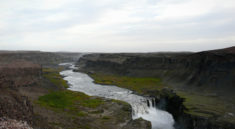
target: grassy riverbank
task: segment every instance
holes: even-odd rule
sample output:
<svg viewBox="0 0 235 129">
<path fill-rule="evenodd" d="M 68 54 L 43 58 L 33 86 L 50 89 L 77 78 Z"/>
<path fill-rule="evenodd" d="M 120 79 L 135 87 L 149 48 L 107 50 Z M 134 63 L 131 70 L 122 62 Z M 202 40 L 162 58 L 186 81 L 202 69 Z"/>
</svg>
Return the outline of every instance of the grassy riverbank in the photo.
<svg viewBox="0 0 235 129">
<path fill-rule="evenodd" d="M 198 93 L 193 93 L 182 91 L 176 91 L 179 96 L 183 98 L 185 98 L 185 100 L 184 104 L 188 110 L 187 113 L 201 117 L 208 118 L 216 118 L 218 122 L 221 121 L 219 122 L 227 121 L 225 122 L 235 123 L 234 113 L 235 115 L 234 107 L 235 103 L 230 102 L 223 99 L 219 97 L 213 96 L 207 96 L 206 94 Z"/>
<path fill-rule="evenodd" d="M 115 85 L 120 87 L 129 89 L 137 92 L 138 93 L 143 94 L 147 92 L 147 91 L 158 90 L 164 88 L 163 83 L 162 85 L 161 79 L 157 78 L 144 77 L 144 78 L 135 77 L 131 77 L 115 75 L 108 75 L 97 73 L 95 74 L 89 74 L 94 80 L 95 83 L 107 85 Z"/>
<path fill-rule="evenodd" d="M 43 77 L 50 81 L 51 83 L 58 87 L 64 88 L 68 88 L 69 87 L 67 83 L 61 76 L 59 73 L 61 71 L 62 71 L 63 68 L 43 68 Z"/>
<path fill-rule="evenodd" d="M 66 90 L 62 91 L 58 91 L 52 92 L 43 96 L 39 97 L 38 103 L 43 106 L 52 108 L 57 109 L 62 109 L 71 110 L 78 109 L 79 106 L 90 108 L 95 108 L 103 104 L 103 102 L 102 100 L 97 98 L 97 99 L 91 97 L 82 93 L 69 91 L 70 90 Z"/>
<path fill-rule="evenodd" d="M 45 88 L 41 94 L 35 97 L 34 104 L 34 112 L 38 117 L 36 121 L 36 125 L 42 128 L 48 128 L 55 129 L 59 128 L 72 129 L 87 129 L 100 128 L 104 129 L 117 128 L 121 128 L 127 126 L 133 122 L 131 116 L 131 106 L 127 103 L 115 100 L 106 99 L 98 97 L 89 96 L 83 93 L 66 90 L 68 86 L 67 82 L 63 80 L 63 77 L 59 73 L 62 69 L 58 68 L 58 69 L 47 68 L 43 70 L 43 79 L 45 82 L 44 86 Z M 141 120 L 143 126 L 149 125 L 149 122 Z M 31 90 L 28 94 L 32 94 Z M 37 89 L 36 91 L 41 91 Z"/>
</svg>

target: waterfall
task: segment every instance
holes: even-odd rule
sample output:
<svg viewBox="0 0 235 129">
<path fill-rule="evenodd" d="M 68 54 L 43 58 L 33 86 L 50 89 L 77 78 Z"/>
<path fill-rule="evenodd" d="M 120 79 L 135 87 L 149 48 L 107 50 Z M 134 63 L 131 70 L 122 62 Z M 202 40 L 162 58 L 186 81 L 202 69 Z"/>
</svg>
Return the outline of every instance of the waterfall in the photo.
<svg viewBox="0 0 235 129">
<path fill-rule="evenodd" d="M 139 102 L 132 103 L 131 101 L 132 110 L 133 108 L 132 115 L 135 117 L 136 114 L 144 114 L 149 113 L 149 109 L 152 108 L 157 108 L 156 105 L 156 103 L 155 98 L 145 98 Z"/>
<path fill-rule="evenodd" d="M 147 101 L 147 106 L 150 107 L 156 108 L 156 102 L 155 98 L 149 98 L 145 101 Z"/>
<path fill-rule="evenodd" d="M 156 98 L 146 97 L 142 99 L 141 102 L 133 102 L 135 103 L 130 102 L 133 112 L 132 110 L 132 115 L 133 119 L 135 119 L 142 118 L 151 122 L 152 126 L 153 129 L 174 129 L 173 124 L 174 126 L 174 120 L 172 116 L 172 115 L 165 111 L 160 110 L 156 107 L 157 105 Z"/>
</svg>

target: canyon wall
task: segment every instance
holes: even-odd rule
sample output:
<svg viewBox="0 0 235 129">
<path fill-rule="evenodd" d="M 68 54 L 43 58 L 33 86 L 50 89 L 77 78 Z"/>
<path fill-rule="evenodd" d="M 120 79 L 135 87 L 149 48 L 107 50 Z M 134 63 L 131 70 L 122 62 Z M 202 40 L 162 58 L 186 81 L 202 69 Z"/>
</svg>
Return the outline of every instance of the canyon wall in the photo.
<svg viewBox="0 0 235 129">
<path fill-rule="evenodd" d="M 128 76 L 143 77 L 155 77 L 160 78 L 166 83 L 175 87 L 180 87 L 185 89 L 190 88 L 216 91 L 222 94 L 234 93 L 235 87 L 235 80 L 232 78 L 235 78 L 235 47 L 224 50 L 214 51 L 208 51 L 196 53 L 164 53 L 142 54 L 94 54 L 86 55 L 81 58 L 77 64 L 79 65 L 81 71 L 88 72 L 99 72 L 109 74 L 115 74 Z"/>
<path fill-rule="evenodd" d="M 25 121 L 29 123 L 32 123 L 33 117 L 33 108 L 29 99 L 29 98 L 23 95 L 18 92 L 18 88 L 22 87 L 26 87 L 34 85 L 38 85 L 39 82 L 42 75 L 42 69 L 40 65 L 30 62 L 22 60 L 12 62 L 8 63 L 4 63 L 4 65 L 0 65 L 0 117 L 3 118 L 8 118 L 16 120 Z"/>
<path fill-rule="evenodd" d="M 4 88 L 11 88 L 15 87 L 16 88 L 22 86 L 29 86 L 34 84 L 38 82 L 41 77 L 42 72 L 42 68 L 40 65 L 29 62 L 27 61 L 20 60 L 6 64 L 0 66 L 0 87 Z"/>
</svg>

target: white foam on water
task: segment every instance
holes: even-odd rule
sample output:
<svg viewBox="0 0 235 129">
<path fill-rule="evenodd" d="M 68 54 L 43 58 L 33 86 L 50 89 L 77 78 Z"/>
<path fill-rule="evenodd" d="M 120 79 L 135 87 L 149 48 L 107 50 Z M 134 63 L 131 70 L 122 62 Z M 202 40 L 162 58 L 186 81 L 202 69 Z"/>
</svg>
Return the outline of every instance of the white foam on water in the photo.
<svg viewBox="0 0 235 129">
<path fill-rule="evenodd" d="M 137 115 L 132 117 L 137 118 L 143 117 L 142 118 L 151 122 L 152 126 L 153 129 L 174 129 L 173 124 L 174 126 L 174 120 L 171 114 L 170 114 L 166 112 L 152 107 L 147 109 L 148 113 L 137 113 Z"/>
<path fill-rule="evenodd" d="M 132 114 L 133 119 L 136 119 L 141 117 L 146 120 L 150 121 L 153 129 L 174 129 L 173 124 L 174 126 L 174 120 L 172 116 L 172 115 L 165 111 L 157 109 L 155 106 L 154 101 L 152 101 L 152 98 L 147 98 L 137 95 L 133 94 L 133 92 L 127 89 L 121 88 L 116 86 L 106 85 L 102 85 L 93 83 L 93 79 L 91 78 L 86 74 L 78 72 L 72 72 L 75 67 L 71 62 L 70 70 L 66 70 L 59 73 L 64 77 L 64 78 L 70 85 L 69 90 L 83 92 L 91 96 L 98 96 L 113 99 L 124 101 L 128 103 L 132 106 Z M 63 63 L 65 64 L 59 64 L 62 65 L 68 65 L 68 63 Z M 147 100 L 149 104 L 149 106 L 148 107 Z"/>
</svg>

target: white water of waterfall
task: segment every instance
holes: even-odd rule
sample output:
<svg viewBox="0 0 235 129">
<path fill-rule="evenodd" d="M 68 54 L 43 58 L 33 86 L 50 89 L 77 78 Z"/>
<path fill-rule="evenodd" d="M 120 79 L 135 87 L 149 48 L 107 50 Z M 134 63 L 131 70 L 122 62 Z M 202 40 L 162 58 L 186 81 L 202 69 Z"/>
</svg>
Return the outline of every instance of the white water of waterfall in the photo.
<svg viewBox="0 0 235 129">
<path fill-rule="evenodd" d="M 173 124 L 174 126 L 174 120 L 172 116 L 172 115 L 165 111 L 157 109 L 155 99 L 151 98 L 148 98 L 133 94 L 133 92 L 127 89 L 122 88 L 115 86 L 111 86 L 95 84 L 93 83 L 93 79 L 91 78 L 86 74 L 78 72 L 73 72 L 73 69 L 77 69 L 76 68 L 73 64 L 69 63 L 64 63 L 59 65 L 69 65 L 71 69 L 63 71 L 60 74 L 65 77 L 64 78 L 70 85 L 69 90 L 76 91 L 84 92 L 85 93 L 92 96 L 97 96 L 124 101 L 128 103 L 132 106 L 132 115 L 133 119 L 136 119 L 141 117 L 146 120 L 150 121 L 153 129 L 174 129 Z"/>
</svg>

